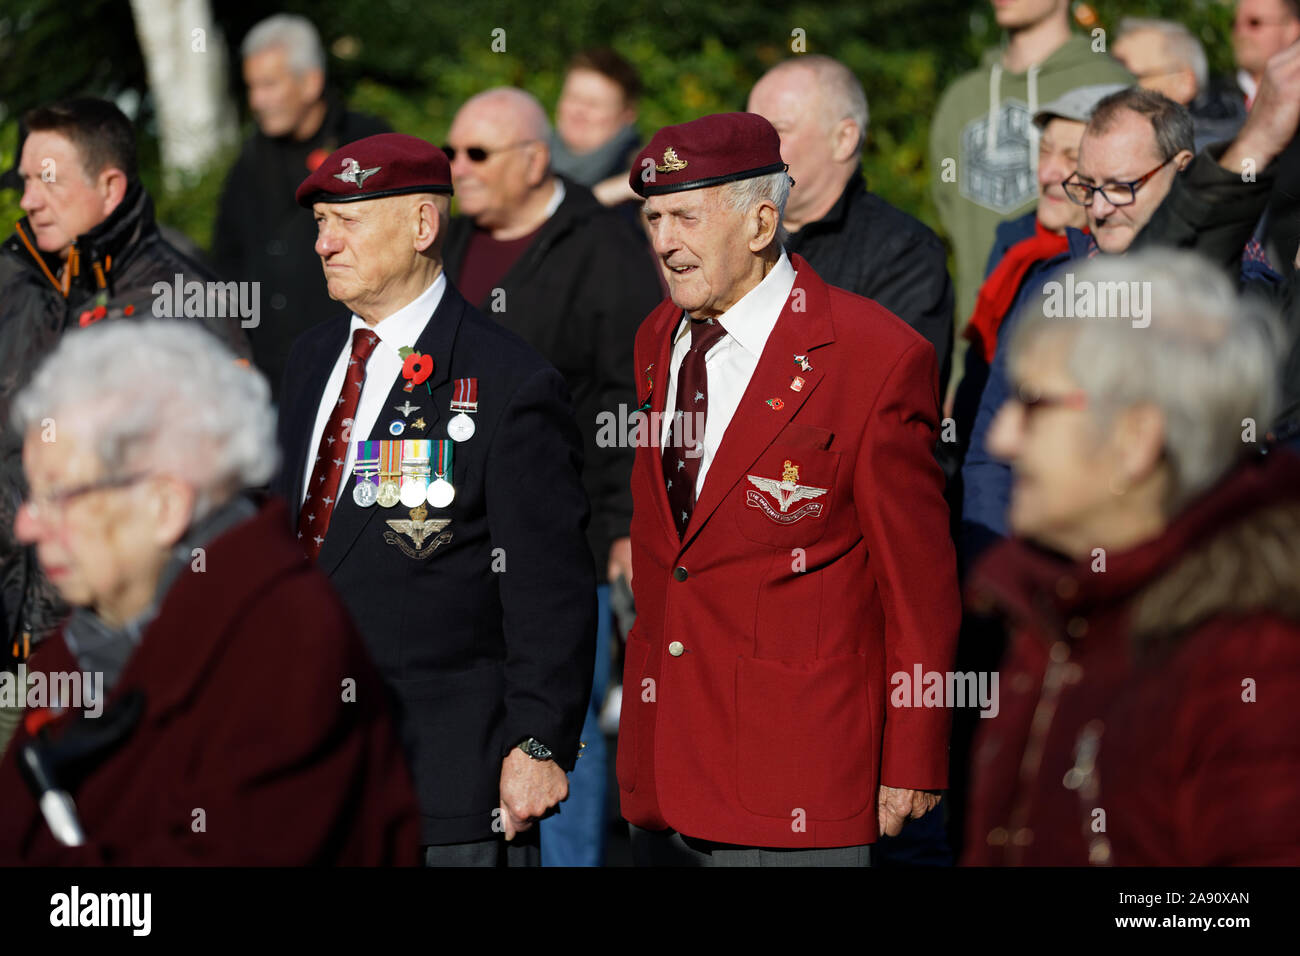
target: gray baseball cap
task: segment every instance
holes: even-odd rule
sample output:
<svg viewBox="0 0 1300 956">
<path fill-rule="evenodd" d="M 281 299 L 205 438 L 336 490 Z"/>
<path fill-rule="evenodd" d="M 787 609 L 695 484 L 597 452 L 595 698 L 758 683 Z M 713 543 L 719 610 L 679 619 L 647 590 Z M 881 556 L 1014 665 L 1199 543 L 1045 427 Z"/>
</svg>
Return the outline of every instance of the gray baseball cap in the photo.
<svg viewBox="0 0 1300 956">
<path fill-rule="evenodd" d="M 1033 115 L 1033 123 L 1042 130 L 1053 118 L 1061 118 L 1077 122 L 1086 123 L 1099 102 L 1111 94 L 1127 88 L 1126 84 L 1100 84 L 1080 87 L 1068 91 L 1056 99 L 1046 104 Z"/>
</svg>

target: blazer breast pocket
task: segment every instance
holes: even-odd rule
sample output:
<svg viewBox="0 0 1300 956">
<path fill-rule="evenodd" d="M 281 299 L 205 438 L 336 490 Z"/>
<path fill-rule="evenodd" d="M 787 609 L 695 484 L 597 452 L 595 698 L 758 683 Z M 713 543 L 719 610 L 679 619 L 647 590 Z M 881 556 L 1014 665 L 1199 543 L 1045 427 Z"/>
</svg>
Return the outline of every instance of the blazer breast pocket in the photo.
<svg viewBox="0 0 1300 956">
<path fill-rule="evenodd" d="M 793 425 L 786 428 L 772 446 L 758 459 L 733 492 L 738 530 L 748 540 L 778 548 L 802 547 L 817 542 L 823 535 L 837 505 L 836 478 L 840 455 L 817 445 L 821 440 L 815 434 L 823 431 L 828 444 L 831 435 L 830 431 L 806 426 L 788 442 L 786 433 Z"/>
</svg>

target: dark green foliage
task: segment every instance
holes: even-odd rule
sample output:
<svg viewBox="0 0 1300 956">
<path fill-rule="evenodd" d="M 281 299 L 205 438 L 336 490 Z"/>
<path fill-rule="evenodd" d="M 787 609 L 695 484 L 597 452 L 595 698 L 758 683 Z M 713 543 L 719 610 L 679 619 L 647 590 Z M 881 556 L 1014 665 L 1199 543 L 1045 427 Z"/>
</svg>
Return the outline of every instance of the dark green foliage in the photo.
<svg viewBox="0 0 1300 956">
<path fill-rule="evenodd" d="M 331 79 L 356 108 L 383 115 L 399 130 L 442 142 L 456 107 L 469 95 L 496 84 L 523 85 L 553 107 L 568 56 L 583 47 L 610 43 L 641 69 L 646 87 L 639 125 L 646 136 L 659 126 L 718 111 L 743 109 L 750 84 L 768 67 L 791 54 L 792 30 L 805 30 L 807 52 L 834 55 L 852 67 L 865 84 L 871 108 L 871 135 L 863 165 L 871 187 L 899 206 L 932 224 L 925 153 L 930 116 L 946 83 L 976 64 L 982 50 L 1000 39 L 986 0 L 873 0 L 781 3 L 608 0 L 490 0 L 461 4 L 437 4 L 412 0 L 290 0 L 281 8 L 313 17 L 331 50 Z M 0 163 L 12 164 L 15 115 L 36 104 L 73 93 L 148 94 L 145 74 L 127 0 L 6 0 L 0 19 L 0 103 Z M 1100 26 L 1113 30 L 1123 14 L 1179 17 L 1201 35 L 1216 72 L 1231 71 L 1231 4 L 1211 0 L 1095 1 Z M 143 177 L 157 196 L 160 218 L 207 244 L 224 169 L 218 168 L 177 194 L 163 196 L 147 94 L 141 110 Z M 272 11 L 259 5 L 214 1 L 214 14 L 233 51 L 251 25 Z M 1 193 L 0 224 L 18 218 L 17 193 Z M 493 30 L 505 29 L 505 53 L 493 52 Z M 238 67 L 231 70 L 232 94 L 243 102 Z"/>
</svg>

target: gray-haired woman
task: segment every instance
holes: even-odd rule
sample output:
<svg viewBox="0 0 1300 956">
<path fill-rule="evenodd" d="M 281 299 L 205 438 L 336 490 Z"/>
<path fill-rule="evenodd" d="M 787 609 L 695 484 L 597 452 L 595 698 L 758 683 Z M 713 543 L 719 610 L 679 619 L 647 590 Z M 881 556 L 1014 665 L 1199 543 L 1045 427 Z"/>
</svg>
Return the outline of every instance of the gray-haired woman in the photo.
<svg viewBox="0 0 1300 956">
<path fill-rule="evenodd" d="M 15 425 L 24 436 L 23 461 L 30 489 L 17 516 L 16 536 L 34 548 L 39 564 L 74 610 L 58 636 L 43 643 L 27 664 L 24 720 L 0 768 L 0 863 L 414 863 L 417 819 L 413 792 L 379 680 L 344 609 L 323 574 L 303 559 L 279 501 L 257 507 L 240 491 L 266 482 L 277 460 L 267 384 L 203 330 L 177 322 L 108 323 L 64 337 L 14 404 Z M 66 790 L 75 802 L 76 825 L 37 803 L 40 788 Z M 45 778 L 23 780 L 19 763 L 29 770 L 39 761 Z"/>
<path fill-rule="evenodd" d="M 1010 346 L 1013 398 L 1002 408 L 990 434 L 991 447 L 1011 464 L 1015 477 L 1009 519 L 1015 538 L 996 548 L 975 571 L 970 596 L 980 610 L 1000 609 L 1014 628 L 1000 675 L 1000 712 L 982 725 L 976 744 L 964 863 L 978 864 L 1089 864 L 1204 865 L 1300 863 L 1300 623 L 1300 461 L 1284 451 L 1260 455 L 1260 443 L 1276 408 L 1280 344 L 1272 318 L 1238 296 L 1213 267 L 1189 254 L 1164 252 L 1089 261 L 1071 276 L 1076 296 L 1091 296 L 1092 306 L 1072 318 L 1027 317 Z"/>
</svg>

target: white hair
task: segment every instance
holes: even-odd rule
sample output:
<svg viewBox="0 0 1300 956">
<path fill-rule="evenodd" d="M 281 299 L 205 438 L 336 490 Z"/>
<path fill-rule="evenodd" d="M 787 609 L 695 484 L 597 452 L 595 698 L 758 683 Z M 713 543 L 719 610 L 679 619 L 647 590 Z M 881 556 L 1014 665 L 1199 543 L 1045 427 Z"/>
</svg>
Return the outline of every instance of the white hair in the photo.
<svg viewBox="0 0 1300 956">
<path fill-rule="evenodd" d="M 783 170 L 770 174 L 738 180 L 725 184 L 725 200 L 732 209 L 742 213 L 747 213 L 755 206 L 763 201 L 770 201 L 778 208 L 778 228 L 774 241 L 782 247 L 788 239 L 788 233 L 780 222 L 783 218 L 792 183 L 788 173 Z"/>
<path fill-rule="evenodd" d="M 318 31 L 310 20 L 302 16 L 290 14 L 276 14 L 261 21 L 250 30 L 241 44 L 241 57 L 246 59 L 267 49 L 278 47 L 286 51 L 289 67 L 295 74 L 300 76 L 312 70 L 320 70 L 323 74 L 326 69 L 326 57 Z"/>
<path fill-rule="evenodd" d="M 88 438 L 107 475 L 121 477 L 136 471 L 166 473 L 187 482 L 197 491 L 196 520 L 240 490 L 266 484 L 278 463 L 274 411 L 267 382 L 259 372 L 237 364 L 236 357 L 214 335 L 190 321 L 152 320 L 115 320 L 66 334 L 13 403 L 12 422 L 22 435 L 52 420 L 56 432 L 69 423 Z"/>
<path fill-rule="evenodd" d="M 1127 17 L 1120 21 L 1117 40 L 1129 34 L 1144 31 L 1152 31 L 1161 35 L 1166 43 L 1169 55 L 1177 62 L 1193 71 L 1198 93 L 1207 90 L 1209 82 L 1208 60 L 1202 43 L 1184 24 L 1174 21 L 1149 18 Z"/>
<path fill-rule="evenodd" d="M 1074 287 L 1081 290 L 1087 282 L 1100 295 L 1105 283 L 1124 283 L 1130 290 L 1145 287 L 1146 312 L 1139 321 L 1131 316 L 1067 319 L 1045 317 L 1042 307 L 1027 313 L 1009 346 L 1008 361 L 1013 365 L 1047 333 L 1065 338 L 1067 370 L 1085 393 L 1096 424 L 1106 429 L 1120 411 L 1139 404 L 1152 404 L 1164 415 L 1165 455 L 1171 471 L 1171 489 L 1166 505 L 1171 515 L 1222 477 L 1242 455 L 1255 447 L 1242 439 L 1249 421 L 1254 423 L 1260 439 L 1278 413 L 1280 384 L 1280 357 L 1285 351 L 1284 334 L 1275 312 L 1259 297 L 1238 295 L 1231 281 L 1206 259 L 1187 251 L 1149 250 L 1122 257 L 1099 257 L 1074 269 Z"/>
</svg>

